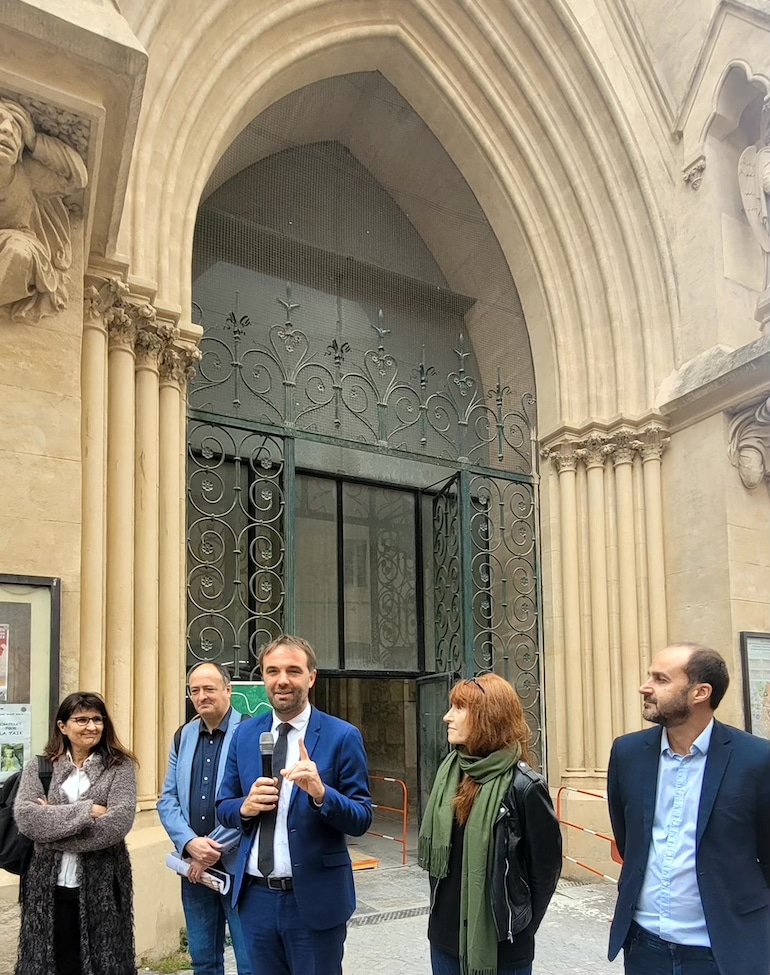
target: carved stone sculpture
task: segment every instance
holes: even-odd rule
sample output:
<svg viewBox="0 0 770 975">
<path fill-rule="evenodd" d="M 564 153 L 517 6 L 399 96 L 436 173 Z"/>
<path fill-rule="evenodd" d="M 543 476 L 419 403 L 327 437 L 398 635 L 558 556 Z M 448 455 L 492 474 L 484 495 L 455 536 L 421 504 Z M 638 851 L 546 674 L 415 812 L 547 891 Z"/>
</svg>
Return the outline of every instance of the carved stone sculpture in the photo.
<svg viewBox="0 0 770 975">
<path fill-rule="evenodd" d="M 737 468 L 743 484 L 747 489 L 755 489 L 764 481 L 770 486 L 770 398 L 758 404 L 740 411 L 733 417 L 729 429 L 729 445 L 728 452 L 731 463 Z"/>
<path fill-rule="evenodd" d="M 763 332 L 770 324 L 770 220 L 768 214 L 770 199 L 770 94 L 764 99 L 761 115 L 759 141 L 754 145 L 747 147 L 740 156 L 738 168 L 738 179 L 744 210 L 757 240 L 765 255 L 765 268 L 764 289 L 758 302 L 756 318 L 760 321 Z"/>
<path fill-rule="evenodd" d="M 8 307 L 13 319 L 36 321 L 43 315 L 61 310 L 67 304 L 66 273 L 72 264 L 71 224 L 64 198 L 83 189 L 87 182 L 87 171 L 79 154 L 59 139 L 37 131 L 27 110 L 15 101 L 0 98 L 0 306 Z"/>
</svg>

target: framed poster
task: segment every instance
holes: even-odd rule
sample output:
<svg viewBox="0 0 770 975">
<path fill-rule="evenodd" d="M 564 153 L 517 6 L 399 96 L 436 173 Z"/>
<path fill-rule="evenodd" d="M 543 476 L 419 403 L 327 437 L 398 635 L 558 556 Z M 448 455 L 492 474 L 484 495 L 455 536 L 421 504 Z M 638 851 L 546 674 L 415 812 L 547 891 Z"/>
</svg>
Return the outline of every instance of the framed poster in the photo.
<svg viewBox="0 0 770 975">
<path fill-rule="evenodd" d="M 770 739 L 770 633 L 740 632 L 740 639 L 743 679 L 745 725 L 747 731 L 759 737 Z"/>
<path fill-rule="evenodd" d="M 60 579 L 0 574 L 0 783 L 42 749 L 49 736 L 51 720 L 58 705 L 59 687 L 60 615 Z"/>
</svg>

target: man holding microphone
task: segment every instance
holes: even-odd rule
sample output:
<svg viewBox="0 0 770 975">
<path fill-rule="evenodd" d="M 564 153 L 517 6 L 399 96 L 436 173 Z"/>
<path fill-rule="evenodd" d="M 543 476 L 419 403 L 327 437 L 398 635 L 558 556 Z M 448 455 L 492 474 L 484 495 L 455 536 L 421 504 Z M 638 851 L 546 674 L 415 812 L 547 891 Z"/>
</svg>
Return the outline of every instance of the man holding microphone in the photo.
<svg viewBox="0 0 770 975">
<path fill-rule="evenodd" d="M 261 650 L 260 667 L 273 713 L 244 723 L 234 736 L 217 800 L 217 816 L 224 825 L 243 829 L 234 878 L 233 899 L 238 909 L 254 975 L 341 975 L 347 922 L 355 907 L 353 876 L 345 835 L 363 835 L 372 823 L 366 754 L 360 732 L 350 724 L 311 707 L 308 697 L 317 675 L 315 652 L 308 642 L 298 637 L 282 635 Z M 273 740 L 272 777 L 263 775 L 260 739 L 267 732 Z"/>
</svg>

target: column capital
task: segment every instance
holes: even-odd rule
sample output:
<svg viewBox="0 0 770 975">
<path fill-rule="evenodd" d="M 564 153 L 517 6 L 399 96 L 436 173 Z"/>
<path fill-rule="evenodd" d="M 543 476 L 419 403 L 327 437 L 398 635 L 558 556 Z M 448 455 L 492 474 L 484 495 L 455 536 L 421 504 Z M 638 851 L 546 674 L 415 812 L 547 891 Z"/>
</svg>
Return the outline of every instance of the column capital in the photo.
<svg viewBox="0 0 770 975">
<path fill-rule="evenodd" d="M 670 441 L 665 428 L 661 425 L 653 423 L 648 425 L 640 432 L 639 437 L 640 445 L 639 450 L 641 454 L 643 463 L 653 460 L 660 461 L 664 452 Z"/>
<path fill-rule="evenodd" d="M 114 306 L 105 313 L 104 320 L 108 333 L 110 351 L 117 349 L 123 349 L 133 352 L 137 331 L 137 326 L 135 321 L 124 304 Z"/>
<path fill-rule="evenodd" d="M 158 368 L 161 356 L 165 349 L 178 337 L 179 329 L 175 324 L 157 319 L 157 311 L 152 305 L 146 304 L 132 306 L 130 313 L 137 327 L 135 346 L 138 367 Z"/>
<path fill-rule="evenodd" d="M 105 316 L 116 308 L 124 308 L 128 288 L 118 277 L 99 277 L 92 275 L 86 275 L 83 300 L 84 304 L 84 323 L 93 327 L 106 329 Z"/>
<path fill-rule="evenodd" d="M 192 379 L 201 356 L 200 350 L 195 347 L 169 344 L 160 355 L 160 369 L 161 383 L 165 385 L 175 385 L 179 387 L 180 391 L 184 391 L 188 382 Z"/>
<path fill-rule="evenodd" d="M 664 424 L 657 419 L 651 420 L 649 416 L 642 420 L 634 422 L 625 420 L 604 424 L 598 422 L 582 428 L 565 428 L 540 450 L 543 459 L 551 459 L 558 470 L 575 469 L 575 464 L 580 463 L 588 470 L 604 467 L 609 458 L 615 467 L 632 463 L 635 457 L 640 456 L 643 461 L 659 459 L 669 442 L 667 430 Z"/>
<path fill-rule="evenodd" d="M 585 464 L 586 469 L 603 468 L 608 457 L 611 457 L 614 452 L 615 448 L 613 444 L 609 438 L 594 434 L 583 442 L 579 449 L 579 453 Z"/>
<path fill-rule="evenodd" d="M 561 473 L 570 471 L 575 472 L 579 458 L 575 448 L 575 444 L 568 441 L 564 441 L 541 449 L 541 456 L 545 459 L 550 459 L 557 471 Z"/>
<path fill-rule="evenodd" d="M 613 464 L 616 467 L 626 464 L 632 464 L 635 457 L 641 447 L 641 443 L 635 434 L 629 431 L 619 431 L 614 438 L 614 445 L 612 454 Z"/>
</svg>

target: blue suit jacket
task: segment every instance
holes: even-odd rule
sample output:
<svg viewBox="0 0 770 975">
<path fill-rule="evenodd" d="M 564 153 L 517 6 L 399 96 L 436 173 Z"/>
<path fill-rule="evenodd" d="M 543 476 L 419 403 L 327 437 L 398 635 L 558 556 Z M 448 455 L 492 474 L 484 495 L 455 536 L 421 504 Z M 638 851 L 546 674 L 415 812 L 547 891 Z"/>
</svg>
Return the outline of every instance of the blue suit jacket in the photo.
<svg viewBox="0 0 770 975">
<path fill-rule="evenodd" d="M 696 840 L 696 861 L 699 888 L 713 953 L 721 975 L 769 975 L 770 959 L 770 743 L 715 720 L 705 768 L 698 813 Z M 610 935 L 609 954 L 610 961 L 618 954 L 628 934 L 644 878 L 651 840 L 655 805 L 662 730 L 659 726 L 618 738 L 613 745 L 608 772 L 608 801 L 615 838 L 624 861 L 618 888 L 618 898 Z"/>
<path fill-rule="evenodd" d="M 302 921 L 311 929 L 322 930 L 347 922 L 355 908 L 355 895 L 351 865 L 345 835 L 362 835 L 370 827 L 372 814 L 366 755 L 360 733 L 353 725 L 313 708 L 304 736 L 305 745 L 327 789 L 321 809 L 316 808 L 308 794 L 295 786 L 292 791 L 288 815 L 288 829 L 295 897 Z M 243 723 L 234 737 L 228 756 L 225 775 L 217 797 L 217 811 L 220 822 L 227 826 L 242 826 L 240 807 L 253 782 L 262 775 L 262 762 L 259 747 L 260 734 L 271 729 L 272 712 Z M 244 830 L 234 874 L 233 901 L 237 901 L 259 818 L 243 821 Z"/>
<path fill-rule="evenodd" d="M 167 771 L 157 808 L 161 822 L 180 855 L 186 844 L 198 835 L 189 825 L 192 763 L 199 736 L 201 719 L 197 716 L 183 727 L 178 755 L 172 741 Z M 243 716 L 232 707 L 220 755 L 217 771 L 216 788 L 220 786 L 224 776 L 227 756 L 235 732 Z M 222 857 L 222 865 L 231 872 L 235 864 L 235 851 Z"/>
</svg>

